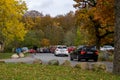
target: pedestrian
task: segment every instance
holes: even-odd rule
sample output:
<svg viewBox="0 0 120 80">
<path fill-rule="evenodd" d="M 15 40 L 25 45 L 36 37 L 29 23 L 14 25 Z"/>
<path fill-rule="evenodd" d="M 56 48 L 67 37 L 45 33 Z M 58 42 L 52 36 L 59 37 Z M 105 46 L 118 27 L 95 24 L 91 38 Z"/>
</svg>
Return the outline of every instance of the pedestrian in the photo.
<svg viewBox="0 0 120 80">
<path fill-rule="evenodd" d="M 22 51 L 23 50 L 19 47 L 17 47 L 15 51 L 16 51 L 17 55 L 19 56 Z"/>
</svg>

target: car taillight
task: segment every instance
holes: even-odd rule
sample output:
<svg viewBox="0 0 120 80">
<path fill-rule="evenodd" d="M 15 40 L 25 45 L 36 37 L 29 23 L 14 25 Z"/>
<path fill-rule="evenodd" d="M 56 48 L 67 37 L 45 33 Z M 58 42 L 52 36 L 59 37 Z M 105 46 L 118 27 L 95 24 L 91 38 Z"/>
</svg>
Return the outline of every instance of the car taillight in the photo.
<svg viewBox="0 0 120 80">
<path fill-rule="evenodd" d="M 81 51 L 80 54 L 82 54 L 82 55 L 86 53 L 85 51 Z"/>
<path fill-rule="evenodd" d="M 95 54 L 98 55 L 98 51 L 95 51 Z"/>
</svg>

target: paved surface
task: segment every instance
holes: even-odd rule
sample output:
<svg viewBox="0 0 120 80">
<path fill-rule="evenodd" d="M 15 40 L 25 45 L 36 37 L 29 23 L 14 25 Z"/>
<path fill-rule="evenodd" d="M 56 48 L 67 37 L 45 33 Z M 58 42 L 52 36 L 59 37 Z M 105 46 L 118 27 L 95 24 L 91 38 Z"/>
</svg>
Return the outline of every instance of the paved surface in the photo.
<svg viewBox="0 0 120 80">
<path fill-rule="evenodd" d="M 15 63 L 20 62 L 31 63 L 36 59 L 41 59 L 43 63 L 43 64 L 47 64 L 49 60 L 53 60 L 54 59 L 59 60 L 60 65 L 61 64 L 66 60 L 67 60 L 71 62 L 72 67 L 73 66 L 79 63 L 83 63 L 82 62 L 74 61 L 70 61 L 70 56 L 69 58 L 69 56 L 67 57 L 57 57 L 53 55 L 55 54 L 47 53 L 39 53 L 35 55 L 34 54 L 30 54 L 30 56 L 24 58 L 12 59 L 1 59 L 0 61 L 5 61 L 7 63 L 11 63 L 9 62 Z M 113 67 L 113 63 L 111 62 L 100 62 L 103 63 L 107 66 L 107 71 L 112 72 Z M 97 62 L 90 61 L 88 62 L 89 64 L 90 65 L 94 63 L 95 63 Z"/>
</svg>

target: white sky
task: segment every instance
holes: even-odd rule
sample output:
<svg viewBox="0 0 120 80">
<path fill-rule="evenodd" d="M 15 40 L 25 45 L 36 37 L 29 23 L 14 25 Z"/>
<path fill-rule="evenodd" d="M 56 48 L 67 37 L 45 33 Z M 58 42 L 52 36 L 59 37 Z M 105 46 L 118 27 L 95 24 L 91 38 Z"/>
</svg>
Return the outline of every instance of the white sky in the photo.
<svg viewBox="0 0 120 80">
<path fill-rule="evenodd" d="M 75 11 L 75 8 L 73 8 L 73 4 L 74 4 L 76 3 L 72 0 L 26 0 L 27 6 L 29 11 L 30 10 L 36 10 L 42 13 L 43 13 L 43 15 L 49 14 L 54 17 L 55 16 L 59 15 L 63 15 L 71 11 Z"/>
</svg>

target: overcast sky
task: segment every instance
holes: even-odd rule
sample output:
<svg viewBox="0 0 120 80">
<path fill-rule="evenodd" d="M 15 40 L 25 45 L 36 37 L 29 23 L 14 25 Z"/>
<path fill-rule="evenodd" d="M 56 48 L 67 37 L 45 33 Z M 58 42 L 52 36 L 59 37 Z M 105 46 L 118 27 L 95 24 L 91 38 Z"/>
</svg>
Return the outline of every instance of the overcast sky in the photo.
<svg viewBox="0 0 120 80">
<path fill-rule="evenodd" d="M 61 15 L 63 15 L 71 11 L 75 11 L 74 7 L 73 9 L 73 4 L 76 3 L 72 0 L 26 0 L 27 6 L 29 11 L 30 10 L 36 10 L 43 13 L 44 15 L 49 14 L 54 17 L 54 16 L 59 15 L 63 14 Z"/>
</svg>

